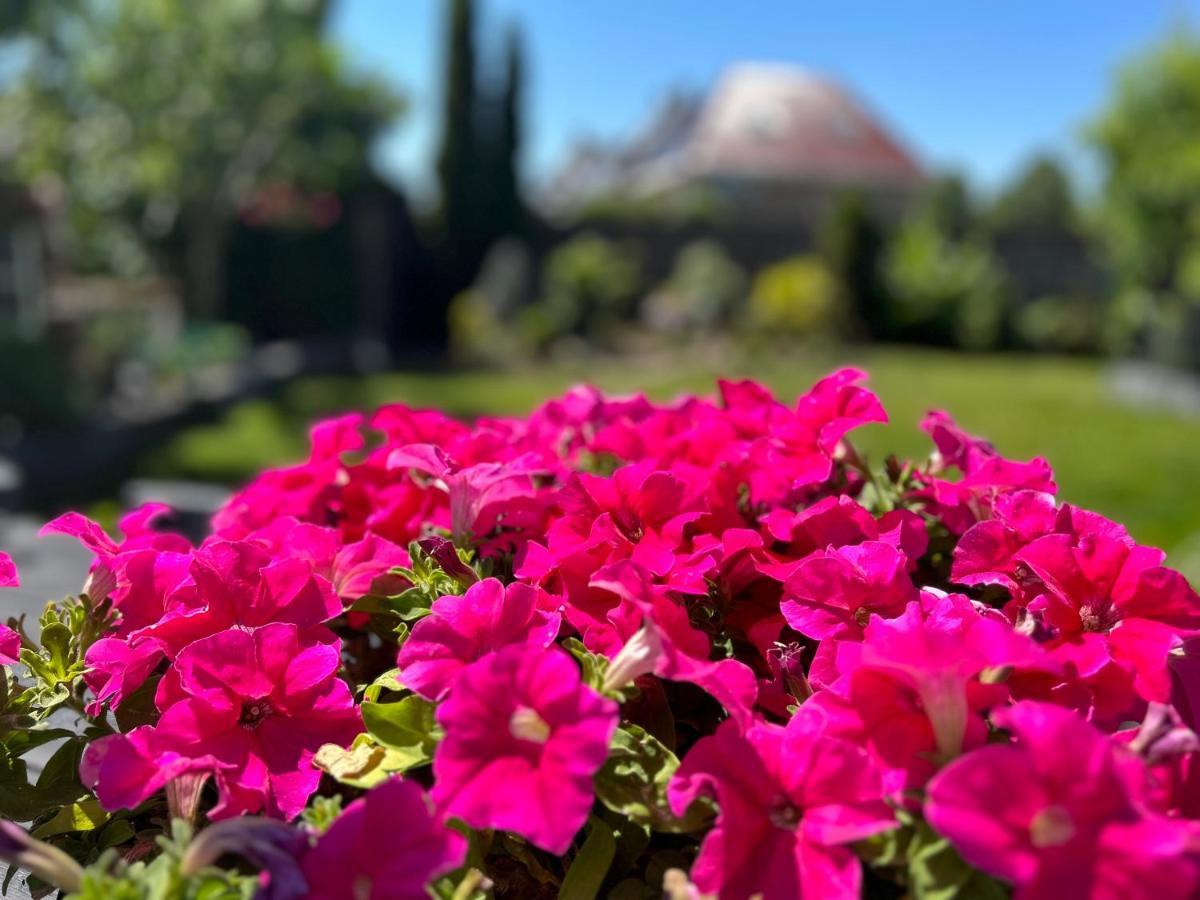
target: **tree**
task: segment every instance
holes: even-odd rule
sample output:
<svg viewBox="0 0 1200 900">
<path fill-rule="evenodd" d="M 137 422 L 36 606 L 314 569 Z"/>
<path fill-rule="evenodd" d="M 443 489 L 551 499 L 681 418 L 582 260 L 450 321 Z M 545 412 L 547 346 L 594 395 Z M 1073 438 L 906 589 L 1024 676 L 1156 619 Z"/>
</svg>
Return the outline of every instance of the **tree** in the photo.
<svg viewBox="0 0 1200 900">
<path fill-rule="evenodd" d="M 1088 135 L 1104 166 L 1104 226 L 1124 278 L 1156 290 L 1171 290 L 1188 257 L 1200 251 L 1200 42 L 1192 32 L 1182 31 L 1129 62 L 1121 71 L 1107 109 L 1091 125 Z"/>
<path fill-rule="evenodd" d="M 1106 110 L 1092 123 L 1088 135 L 1101 160 L 1105 175 L 1100 221 L 1120 287 L 1114 322 L 1121 323 L 1110 337 L 1118 347 L 1145 347 L 1162 359 L 1200 367 L 1200 349 L 1192 336 L 1200 326 L 1200 40 L 1191 30 L 1182 29 L 1129 62 L 1120 73 Z"/>
<path fill-rule="evenodd" d="M 994 231 L 1027 230 L 1041 232 L 1066 232 L 1073 228 L 1077 216 L 1070 179 L 1057 161 L 1050 157 L 1040 156 L 1031 161 L 994 202 L 990 216 L 990 225 Z"/>
<path fill-rule="evenodd" d="M 505 48 L 505 67 L 504 82 L 499 105 L 499 118 L 495 143 L 496 148 L 492 190 L 495 196 L 495 226 L 498 234 L 521 234 L 525 229 L 525 213 L 519 183 L 519 162 L 521 143 L 521 117 L 524 80 L 524 50 L 520 31 L 514 24 L 507 32 Z"/>
<path fill-rule="evenodd" d="M 926 185 L 917 203 L 917 215 L 926 218 L 932 226 L 951 239 L 959 241 L 974 229 L 975 219 L 971 196 L 964 179 L 956 173 L 947 173 L 934 179 Z"/>
<path fill-rule="evenodd" d="M 160 267 L 182 276 L 190 309 L 196 316 L 221 316 L 223 309 L 225 248 L 230 226 L 238 210 L 266 185 L 280 183 L 304 190 L 338 190 L 365 176 L 367 149 L 376 132 L 400 110 L 397 99 L 376 81 L 350 76 L 322 32 L 330 4 L 321 0 L 206 0 L 202 5 L 185 0 L 78 0 L 36 6 L 29 35 L 35 46 L 33 61 L 0 109 L 19 137 L 15 166 L 25 179 L 63 179 L 80 262 L 124 274 Z"/>
<path fill-rule="evenodd" d="M 844 294 L 851 308 L 852 328 L 863 331 L 867 337 L 875 339 L 886 338 L 890 332 L 887 291 L 882 276 L 882 262 L 885 246 L 884 234 L 872 216 L 861 193 L 854 191 L 841 196 L 820 234 L 820 250 L 829 268 L 840 282 Z"/>
<path fill-rule="evenodd" d="M 476 81 L 476 62 L 473 0 L 451 0 L 448 25 L 444 105 L 441 146 L 437 165 L 441 194 L 440 223 L 450 263 L 464 282 L 469 281 L 485 250 L 485 241 L 478 214 L 478 191 L 482 158 L 480 133 L 481 119 Z"/>
</svg>

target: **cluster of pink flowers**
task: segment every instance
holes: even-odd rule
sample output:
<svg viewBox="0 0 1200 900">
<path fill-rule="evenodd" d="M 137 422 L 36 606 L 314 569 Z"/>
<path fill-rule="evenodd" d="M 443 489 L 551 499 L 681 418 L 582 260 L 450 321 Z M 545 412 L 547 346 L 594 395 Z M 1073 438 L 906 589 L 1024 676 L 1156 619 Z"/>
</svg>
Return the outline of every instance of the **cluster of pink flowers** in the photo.
<svg viewBox="0 0 1200 900">
<path fill-rule="evenodd" d="M 689 397 L 664 405 L 577 388 L 522 418 L 483 418 L 468 426 L 435 411 L 393 406 L 316 425 L 307 462 L 262 474 L 214 516 L 212 534 L 197 546 L 156 526 L 167 510 L 148 506 L 122 519 L 120 541 L 74 512 L 45 527 L 75 537 L 96 555 L 84 591 L 115 611 L 106 634 L 86 649 L 87 715 L 100 719 L 151 696 L 143 719 L 88 743 L 81 778 L 107 810 L 137 810 L 192 788 L 195 815 L 214 821 L 253 813 L 293 821 L 317 794 L 339 793 L 352 803 L 297 859 L 308 897 L 421 897 L 429 879 L 472 871 L 500 897 L 569 879 L 589 835 L 617 815 L 597 779 L 629 779 L 629 793 L 664 794 L 642 842 L 610 855 L 595 889 L 662 874 L 655 854 L 669 853 L 691 896 L 795 898 L 890 896 L 919 880 L 917 843 L 938 847 L 951 870 L 1021 899 L 1200 897 L 1200 599 L 1184 578 L 1114 521 L 1057 500 L 1053 472 L 1045 460 L 1011 461 L 940 413 L 929 414 L 930 458 L 871 467 L 849 439 L 855 428 L 888 419 L 858 370 L 840 370 L 789 406 L 753 382 L 720 382 L 716 399 Z M 369 728 L 362 689 L 394 666 L 387 695 L 423 704 L 426 758 L 371 788 L 337 782 L 315 758 L 330 744 L 351 754 Z M 618 733 L 640 735 L 671 757 L 664 781 L 612 764 Z M 417 546 L 448 587 L 407 616 L 373 599 L 411 596 Z M 20 636 L 0 633 L 0 663 L 15 664 Z"/>
</svg>

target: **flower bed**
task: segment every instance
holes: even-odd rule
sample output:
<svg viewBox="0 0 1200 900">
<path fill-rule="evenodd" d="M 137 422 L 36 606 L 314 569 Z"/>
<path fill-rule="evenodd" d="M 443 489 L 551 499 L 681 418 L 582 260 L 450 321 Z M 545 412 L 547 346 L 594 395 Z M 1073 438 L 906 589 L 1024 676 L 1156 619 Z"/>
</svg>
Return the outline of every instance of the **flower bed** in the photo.
<svg viewBox="0 0 1200 900">
<path fill-rule="evenodd" d="M 1114 521 L 1056 500 L 1053 472 L 1045 460 L 1010 461 L 938 412 L 923 421 L 934 449 L 927 461 L 867 463 L 848 435 L 887 416 L 858 371 L 840 370 L 789 406 L 752 382 L 720 382 L 716 399 L 686 398 L 665 406 L 579 388 L 520 419 L 483 419 L 468 427 L 435 411 L 392 406 L 317 424 L 306 463 L 264 473 L 220 510 L 199 547 L 161 527 L 170 511 L 150 505 L 124 517 L 119 541 L 75 512 L 56 519 L 44 531 L 74 536 L 96 555 L 81 595 L 47 607 L 37 640 L 17 621 L 0 636 L 6 680 L 0 813 L 29 827 L 3 824 L 0 855 L 79 897 L 452 898 L 850 897 L 1185 898 L 1200 895 L 1200 786 L 1194 718 L 1200 711 L 1200 600 L 1185 580 Z M 51 740 L 62 744 L 32 784 L 22 756 Z M 82 727 L 57 728 L 67 710 Z M 17 581 L 6 559 L 0 580 Z"/>
</svg>

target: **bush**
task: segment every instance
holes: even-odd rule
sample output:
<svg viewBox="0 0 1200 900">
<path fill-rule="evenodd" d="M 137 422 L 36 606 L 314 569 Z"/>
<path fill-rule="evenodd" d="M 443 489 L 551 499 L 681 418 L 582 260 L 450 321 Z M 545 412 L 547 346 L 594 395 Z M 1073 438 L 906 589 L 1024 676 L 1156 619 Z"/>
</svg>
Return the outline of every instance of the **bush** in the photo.
<svg viewBox="0 0 1200 900">
<path fill-rule="evenodd" d="M 1099 302 L 1092 298 L 1051 296 L 1039 299 L 1022 308 L 1016 318 L 1016 334 L 1026 347 L 1037 351 L 1061 353 L 1096 353 L 1102 346 L 1106 313 Z"/>
<path fill-rule="evenodd" d="M 985 247 L 969 240 L 956 241 L 949 238 L 927 218 L 919 217 L 905 224 L 890 247 L 886 258 L 885 271 L 891 299 L 891 317 L 902 339 L 920 343 L 960 346 L 971 349 L 985 349 L 997 346 L 1001 338 L 1005 309 L 1005 281 L 1003 271 Z"/>
<path fill-rule="evenodd" d="M 602 340 L 611 336 L 616 327 L 633 316 L 644 283 L 639 251 L 631 245 L 616 243 L 596 234 L 586 233 L 568 240 L 549 254 L 544 264 L 541 305 L 548 332 L 552 337 L 572 335 Z"/>
<path fill-rule="evenodd" d="M 1035 897 L 1048 884 L 1137 900 L 1196 897 L 1200 887 L 1197 799 L 1200 598 L 1181 575 L 1114 521 L 1059 501 L 1047 461 L 1009 459 L 938 411 L 927 415 L 928 454 L 873 466 L 855 446 L 861 427 L 888 420 L 880 399 L 848 368 L 785 403 L 753 381 L 721 381 L 718 398 L 685 397 L 665 405 L 579 386 L 521 418 L 484 418 L 472 424 L 397 404 L 316 424 L 307 461 L 263 473 L 219 509 L 199 545 L 159 527 L 165 509 L 153 504 L 120 518 L 116 537 L 77 512 L 64 514 L 42 532 L 77 538 L 94 556 L 79 595 L 47 605 L 35 628 L 16 618 L 0 628 L 4 729 L 0 734 L 0 860 L 25 868 L 72 900 L 349 900 L 362 897 L 542 898 L 697 896 L 883 900 L 919 890 L 921 897 Z M 31 776 L 27 753 L 57 743 L 51 760 Z M 18 582 L 12 559 L 0 553 L 0 586 Z"/>
<path fill-rule="evenodd" d="M 832 327 L 842 295 L 837 280 L 822 260 L 815 256 L 796 256 L 764 268 L 755 276 L 748 304 L 747 325 L 752 332 L 766 336 L 795 337 L 827 331 Z"/>
<path fill-rule="evenodd" d="M 643 306 L 643 317 L 651 327 L 659 331 L 684 332 L 712 330 L 727 325 L 733 317 L 738 305 L 744 301 L 747 281 L 744 270 L 730 257 L 719 243 L 709 240 L 700 240 L 687 245 L 678 252 L 670 278 L 647 298 Z"/>
</svg>

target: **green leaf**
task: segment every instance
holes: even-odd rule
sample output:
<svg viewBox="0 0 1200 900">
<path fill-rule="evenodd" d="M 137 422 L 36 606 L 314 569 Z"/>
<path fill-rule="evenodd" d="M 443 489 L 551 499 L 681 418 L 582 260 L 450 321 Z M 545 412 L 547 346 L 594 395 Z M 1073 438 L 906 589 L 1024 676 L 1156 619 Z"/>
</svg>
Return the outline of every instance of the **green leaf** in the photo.
<svg viewBox="0 0 1200 900">
<path fill-rule="evenodd" d="M 109 817 L 95 798 L 88 798 L 79 802 L 64 806 L 50 819 L 40 825 L 30 833 L 38 839 L 60 834 L 95 830 L 105 824 Z"/>
<path fill-rule="evenodd" d="M 434 716 L 435 705 L 416 695 L 411 695 L 399 701 L 387 703 L 363 702 L 360 707 L 364 723 L 369 733 L 380 744 L 394 749 L 420 753 L 430 760 L 441 733 Z"/>
<path fill-rule="evenodd" d="M 120 704 L 113 712 L 119 728 L 122 732 L 127 732 L 139 726 L 153 723 L 159 718 L 159 712 L 155 703 L 155 697 L 161 677 L 157 676 L 148 679 L 134 691 L 122 700 Z"/>
<path fill-rule="evenodd" d="M 671 811 L 666 794 L 669 783 L 679 766 L 679 759 L 657 739 L 637 725 L 625 725 L 615 732 L 606 761 L 594 778 L 597 797 L 608 808 L 654 831 L 677 833 L 694 831 L 704 826 L 711 813 L 711 807 L 703 801 L 695 802 L 682 819 L 675 817 Z"/>
<path fill-rule="evenodd" d="M 583 682 L 597 692 L 621 702 L 637 695 L 637 688 L 631 684 L 614 690 L 605 690 L 604 685 L 609 666 L 609 660 L 602 656 L 593 654 L 576 638 L 568 638 L 560 645 L 571 654 L 580 665 Z"/>
<path fill-rule="evenodd" d="M 364 699 L 369 702 L 377 702 L 379 697 L 384 691 L 401 692 L 405 690 L 404 686 L 399 682 L 398 677 L 400 670 L 396 667 L 383 673 L 363 689 Z"/>
<path fill-rule="evenodd" d="M 997 881 L 969 866 L 959 855 L 948 840 L 937 835 L 927 823 L 921 822 L 916 826 L 908 848 L 909 887 L 914 900 L 1006 900 L 1010 892 Z"/>
<path fill-rule="evenodd" d="M 323 745 L 313 757 L 313 763 L 340 783 L 360 789 L 369 789 L 381 783 L 393 774 L 403 772 L 429 762 L 430 758 L 424 751 L 417 749 L 398 749 L 383 746 L 377 743 L 366 733 L 356 737 L 350 748 L 346 749 L 334 744 Z"/>
<path fill-rule="evenodd" d="M 616 852 L 616 841 L 613 832 L 608 825 L 594 815 L 589 820 L 586 839 L 567 871 L 558 894 L 559 900 L 593 900 L 598 896 Z"/>
</svg>

